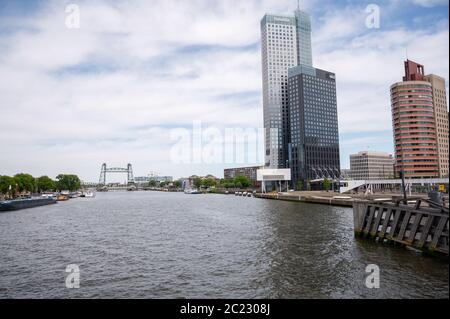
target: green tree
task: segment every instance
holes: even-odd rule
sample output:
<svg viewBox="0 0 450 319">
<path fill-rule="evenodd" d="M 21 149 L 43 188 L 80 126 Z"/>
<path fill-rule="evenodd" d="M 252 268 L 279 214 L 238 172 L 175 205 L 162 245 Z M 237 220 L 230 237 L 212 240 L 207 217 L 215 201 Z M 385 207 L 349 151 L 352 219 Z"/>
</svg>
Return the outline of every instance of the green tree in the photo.
<svg viewBox="0 0 450 319">
<path fill-rule="evenodd" d="M 148 184 L 149 187 L 157 187 L 158 184 L 156 180 L 150 180 Z"/>
<path fill-rule="evenodd" d="M 331 181 L 327 179 L 324 179 L 323 184 L 324 191 L 325 190 L 327 191 L 330 190 L 331 186 Z"/>
<path fill-rule="evenodd" d="M 247 177 L 243 176 L 237 176 L 234 180 L 234 184 L 239 188 L 247 188 L 251 186 L 251 182 Z M 238 186 L 239 185 L 241 186 Z"/>
<path fill-rule="evenodd" d="M 230 184 L 226 182 L 222 182 L 221 180 L 220 185 L 220 187 L 223 188 L 230 188 L 229 185 Z"/>
<path fill-rule="evenodd" d="M 9 193 L 11 194 L 12 193 L 16 190 L 15 189 L 16 182 L 14 178 L 9 176 L 0 176 L 0 193 L 1 193 L 5 195 Z"/>
<path fill-rule="evenodd" d="M 201 178 L 197 177 L 196 176 L 193 180 L 193 185 L 194 183 L 195 188 L 200 188 L 202 184 L 202 182 Z"/>
<path fill-rule="evenodd" d="M 55 182 L 47 176 L 42 176 L 38 178 L 37 178 L 36 182 L 37 190 L 41 192 L 45 192 L 47 191 L 54 190 L 55 188 Z"/>
<path fill-rule="evenodd" d="M 175 186 L 173 187 L 180 188 L 181 188 L 182 184 L 180 180 L 176 180 L 178 181 L 175 181 L 173 185 Z"/>
<path fill-rule="evenodd" d="M 217 183 L 215 179 L 211 178 L 210 178 L 203 180 L 201 184 L 202 186 L 206 188 L 210 188 L 216 186 Z"/>
<path fill-rule="evenodd" d="M 221 179 L 220 181 L 220 185 L 221 187 L 229 189 L 229 188 L 233 188 L 234 186 L 234 180 L 232 179 Z"/>
<path fill-rule="evenodd" d="M 21 192 L 32 192 L 35 190 L 36 186 L 36 181 L 34 177 L 32 175 L 28 174 L 21 173 L 15 175 L 14 178 L 18 187 L 18 191 Z"/>
<path fill-rule="evenodd" d="M 58 190 L 63 191 L 63 190 L 67 190 L 72 192 L 80 189 L 81 187 L 81 182 L 78 176 L 74 175 L 61 174 L 56 177 L 57 181 L 56 185 L 57 185 Z"/>
<path fill-rule="evenodd" d="M 303 183 L 303 181 L 298 181 L 297 184 L 297 189 L 298 191 L 302 191 L 304 186 Z"/>
</svg>

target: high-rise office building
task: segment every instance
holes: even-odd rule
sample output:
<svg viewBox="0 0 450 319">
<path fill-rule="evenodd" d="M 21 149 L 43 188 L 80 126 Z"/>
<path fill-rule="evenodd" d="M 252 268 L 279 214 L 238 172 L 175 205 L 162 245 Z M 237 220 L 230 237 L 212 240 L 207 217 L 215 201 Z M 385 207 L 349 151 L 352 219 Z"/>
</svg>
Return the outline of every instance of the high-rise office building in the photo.
<svg viewBox="0 0 450 319">
<path fill-rule="evenodd" d="M 436 130 L 436 134 L 438 154 L 439 176 L 442 178 L 449 178 L 449 115 L 447 105 L 446 86 L 445 79 L 439 76 L 433 74 L 425 76 L 425 80 L 431 83 Z"/>
<path fill-rule="evenodd" d="M 311 32 L 311 23 L 310 16 L 305 12 L 297 10 L 294 16 L 287 16 L 266 14 L 261 22 L 262 60 L 264 125 L 265 131 L 265 166 L 272 168 L 286 168 L 288 158 L 289 126 L 288 83 L 288 69 L 301 64 L 312 67 Z"/>
<path fill-rule="evenodd" d="M 304 188 L 308 180 L 321 179 L 337 179 L 341 176 L 340 167 L 339 136 L 336 91 L 336 77 L 334 73 L 302 65 L 289 70 L 289 83 L 288 87 L 289 97 L 290 136 L 289 151 L 289 166 L 292 170 L 292 182 L 295 187 L 301 181 Z"/>
<path fill-rule="evenodd" d="M 396 170 L 397 174 L 403 171 L 405 176 L 411 178 L 432 178 L 448 176 L 448 115 L 445 92 L 445 81 L 441 78 L 434 75 L 425 76 L 424 66 L 409 60 L 405 61 L 405 75 L 402 81 L 391 86 L 391 96 L 396 159 Z"/>
</svg>

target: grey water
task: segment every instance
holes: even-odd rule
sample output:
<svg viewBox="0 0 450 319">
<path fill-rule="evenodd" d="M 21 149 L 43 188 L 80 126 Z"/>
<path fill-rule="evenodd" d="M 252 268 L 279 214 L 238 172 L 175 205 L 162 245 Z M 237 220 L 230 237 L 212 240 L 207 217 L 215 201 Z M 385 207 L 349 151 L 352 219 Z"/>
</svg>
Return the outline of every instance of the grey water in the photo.
<svg viewBox="0 0 450 319">
<path fill-rule="evenodd" d="M 449 269 L 447 261 L 428 257 L 405 249 L 354 239 L 352 209 L 221 195 L 187 195 L 180 193 L 134 192 L 99 193 L 95 199 L 74 199 L 54 205 L 0 214 L 0 298 L 244 298 L 257 299 L 280 298 L 449 298 Z M 380 268 L 380 289 L 369 289 L 366 285 L 366 267 L 373 264 Z M 80 288 L 72 289 L 66 288 L 66 266 L 74 264 L 79 267 Z"/>
</svg>

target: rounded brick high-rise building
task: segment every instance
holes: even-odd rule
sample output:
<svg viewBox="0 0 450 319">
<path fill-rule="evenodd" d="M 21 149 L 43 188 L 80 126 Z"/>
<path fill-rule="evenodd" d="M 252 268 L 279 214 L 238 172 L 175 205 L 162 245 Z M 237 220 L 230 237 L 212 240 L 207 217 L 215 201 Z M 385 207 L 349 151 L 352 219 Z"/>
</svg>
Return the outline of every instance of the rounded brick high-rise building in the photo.
<svg viewBox="0 0 450 319">
<path fill-rule="evenodd" d="M 403 81 L 392 85 L 391 92 L 393 123 L 395 144 L 396 162 L 396 170 L 397 174 L 403 171 L 406 178 L 435 178 L 439 177 L 439 168 L 437 138 L 433 102 L 433 92 L 431 83 L 427 82 L 424 77 L 424 67 L 411 61 L 405 61 L 405 68 L 406 74 Z"/>
</svg>

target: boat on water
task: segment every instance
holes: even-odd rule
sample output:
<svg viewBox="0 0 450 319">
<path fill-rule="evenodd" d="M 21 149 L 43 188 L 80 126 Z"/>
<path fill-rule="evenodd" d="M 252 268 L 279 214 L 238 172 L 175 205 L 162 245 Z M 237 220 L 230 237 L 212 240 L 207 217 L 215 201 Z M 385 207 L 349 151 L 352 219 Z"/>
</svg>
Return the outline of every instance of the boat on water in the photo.
<svg viewBox="0 0 450 319">
<path fill-rule="evenodd" d="M 55 199 L 56 201 L 57 196 L 53 193 L 45 193 L 41 194 L 41 197 L 44 198 Z"/>
<path fill-rule="evenodd" d="M 193 195 L 198 194 L 202 194 L 202 192 L 196 189 L 187 189 L 183 192 L 186 194 Z"/>
<path fill-rule="evenodd" d="M 1 201 L 0 204 L 0 211 L 14 211 L 19 210 L 36 207 L 54 204 L 56 204 L 56 200 L 52 198 L 30 198 L 28 199 L 11 200 L 5 201 Z"/>
<path fill-rule="evenodd" d="M 95 193 L 91 191 L 88 191 L 84 193 L 84 197 L 87 198 L 95 198 L 96 194 Z"/>
<path fill-rule="evenodd" d="M 67 201 L 69 200 L 69 196 L 61 194 L 57 196 L 56 200 L 59 201 Z"/>
</svg>

